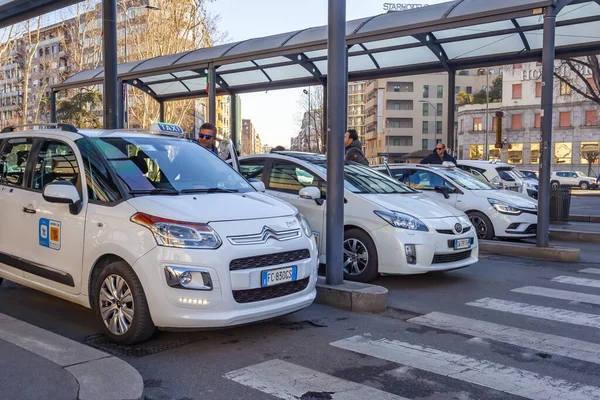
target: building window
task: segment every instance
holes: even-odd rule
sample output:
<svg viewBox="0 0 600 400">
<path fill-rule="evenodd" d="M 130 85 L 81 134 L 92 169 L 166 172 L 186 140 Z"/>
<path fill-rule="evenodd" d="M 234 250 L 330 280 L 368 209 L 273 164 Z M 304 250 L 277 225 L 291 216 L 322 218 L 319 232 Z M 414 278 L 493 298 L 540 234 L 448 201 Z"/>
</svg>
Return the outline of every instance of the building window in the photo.
<svg viewBox="0 0 600 400">
<path fill-rule="evenodd" d="M 439 135 L 443 133 L 442 131 L 443 129 L 443 122 L 441 121 L 437 121 L 436 126 L 436 134 Z"/>
<path fill-rule="evenodd" d="M 541 128 L 541 113 L 535 113 L 534 129 L 535 128 Z"/>
<path fill-rule="evenodd" d="M 596 126 L 598 125 L 598 121 L 597 110 L 588 110 L 585 115 L 586 115 L 585 125 L 588 126 Z"/>
<path fill-rule="evenodd" d="M 582 142 L 580 149 L 581 160 L 581 164 L 585 164 L 589 165 L 590 163 L 589 161 L 596 165 L 598 164 L 598 160 L 599 144 L 598 142 Z"/>
<path fill-rule="evenodd" d="M 424 85 L 423 88 L 423 98 L 429 98 L 429 85 Z"/>
<path fill-rule="evenodd" d="M 572 142 L 559 142 L 555 143 L 554 156 L 555 160 L 555 164 L 572 164 Z"/>
<path fill-rule="evenodd" d="M 429 121 L 423 121 L 422 124 L 422 133 L 424 134 L 428 134 L 429 132 Z"/>
<path fill-rule="evenodd" d="M 483 131 L 483 127 L 482 118 L 473 118 L 473 130 L 477 132 Z"/>
<path fill-rule="evenodd" d="M 464 132 L 464 119 L 461 119 L 460 122 L 460 132 Z"/>
<path fill-rule="evenodd" d="M 491 161 L 497 161 L 501 159 L 501 149 L 497 149 L 495 146 L 495 144 L 492 144 L 488 145 L 488 159 Z"/>
<path fill-rule="evenodd" d="M 471 86 L 467 86 L 466 89 L 466 93 L 468 94 L 472 94 L 472 88 Z"/>
<path fill-rule="evenodd" d="M 490 131 L 491 129 L 492 132 L 496 132 L 497 121 L 497 117 L 493 117 L 492 119 L 492 123 Z"/>
<path fill-rule="evenodd" d="M 511 164 L 523 164 L 523 145 L 522 143 L 519 143 L 515 144 L 510 144 L 508 150 L 508 163 Z"/>
<path fill-rule="evenodd" d="M 454 93 L 455 95 L 459 93 L 460 91 L 460 86 L 456 86 L 455 89 L 455 93 Z"/>
<path fill-rule="evenodd" d="M 522 97 L 522 84 L 513 84 L 512 87 L 512 99 L 521 99 Z"/>
<path fill-rule="evenodd" d="M 540 143 L 531 143 L 530 152 L 530 163 L 533 164 L 539 164 L 540 150 Z"/>
<path fill-rule="evenodd" d="M 422 139 L 422 150 L 427 150 L 428 148 L 428 139 Z"/>
<path fill-rule="evenodd" d="M 443 85 L 438 85 L 437 88 L 437 98 L 443 98 L 444 90 L 442 89 L 444 89 Z"/>
<path fill-rule="evenodd" d="M 396 92 L 400 92 L 400 86 L 398 85 L 394 85 L 394 87 L 393 91 Z"/>
<path fill-rule="evenodd" d="M 571 113 L 569 112 L 560 112 L 559 115 L 559 127 L 570 127 L 571 125 Z"/>
<path fill-rule="evenodd" d="M 571 95 L 571 87 L 566 83 L 561 81 L 560 86 L 560 95 L 562 96 L 566 96 Z"/>
<path fill-rule="evenodd" d="M 522 114 L 513 114 L 511 117 L 511 129 L 514 130 L 518 130 L 522 129 Z"/>
<path fill-rule="evenodd" d="M 588 82 L 592 88 L 595 94 L 596 93 L 598 92 L 597 87 L 592 77 L 588 78 L 587 79 Z M 586 90 L 587 94 L 592 94 L 589 88 L 589 86 Z"/>
<path fill-rule="evenodd" d="M 393 110 L 399 110 L 401 109 L 400 104 L 401 103 L 394 103 L 393 106 Z"/>
<path fill-rule="evenodd" d="M 540 82 L 536 82 L 536 97 L 538 98 L 542 96 L 542 83 Z"/>
<path fill-rule="evenodd" d="M 478 160 L 483 158 L 483 150 L 484 146 L 482 145 L 470 145 L 469 148 L 469 159 L 472 160 Z"/>
<path fill-rule="evenodd" d="M 422 109 L 423 116 L 429 116 L 429 104 L 427 103 L 423 103 L 422 106 L 423 106 Z"/>
<path fill-rule="evenodd" d="M 441 103 L 437 103 L 436 112 L 437 110 L 437 117 L 442 117 L 443 115 L 443 104 Z"/>
</svg>

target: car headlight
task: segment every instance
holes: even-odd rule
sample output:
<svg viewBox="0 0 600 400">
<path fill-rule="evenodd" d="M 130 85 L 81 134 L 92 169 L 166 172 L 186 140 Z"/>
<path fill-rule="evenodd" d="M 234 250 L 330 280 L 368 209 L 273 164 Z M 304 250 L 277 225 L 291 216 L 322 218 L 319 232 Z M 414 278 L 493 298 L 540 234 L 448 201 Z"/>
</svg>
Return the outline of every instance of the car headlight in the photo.
<svg viewBox="0 0 600 400">
<path fill-rule="evenodd" d="M 153 233 L 158 245 L 168 247 L 195 249 L 216 249 L 220 247 L 222 242 L 218 235 L 211 227 L 206 224 L 175 221 L 162 218 L 142 213 L 136 213 L 131 217 L 131 221 L 148 229 Z"/>
<path fill-rule="evenodd" d="M 304 233 L 307 237 L 311 237 L 312 235 L 312 230 L 308 221 L 301 213 L 297 213 L 299 214 L 296 214 L 296 218 L 298 221 Z"/>
<path fill-rule="evenodd" d="M 528 182 L 526 182 L 524 183 L 527 188 L 532 189 L 536 189 L 536 185 L 534 183 Z"/>
<path fill-rule="evenodd" d="M 491 206 L 497 211 L 503 214 L 518 215 L 522 213 L 521 209 L 515 206 L 502 202 L 498 200 L 488 198 L 488 201 Z"/>
<path fill-rule="evenodd" d="M 429 231 L 427 227 L 423 222 L 416 218 L 410 215 L 398 212 L 394 212 L 374 211 L 374 213 L 394 227 L 403 229 L 419 231 L 423 231 L 425 232 Z"/>
</svg>

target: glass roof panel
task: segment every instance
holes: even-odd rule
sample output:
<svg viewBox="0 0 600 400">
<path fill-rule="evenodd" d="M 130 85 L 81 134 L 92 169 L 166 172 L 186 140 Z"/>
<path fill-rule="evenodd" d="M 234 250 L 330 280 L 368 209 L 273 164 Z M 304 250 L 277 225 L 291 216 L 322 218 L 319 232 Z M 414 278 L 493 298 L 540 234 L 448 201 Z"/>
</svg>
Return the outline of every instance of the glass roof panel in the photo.
<svg viewBox="0 0 600 400">
<path fill-rule="evenodd" d="M 327 40 L 327 26 L 321 26 L 319 27 L 314 27 L 306 29 L 296 35 L 285 44 L 287 45 L 295 45 L 309 43 L 322 40 Z M 372 17 L 368 17 L 357 20 L 349 21 L 346 24 L 346 35 L 353 33 L 363 22 L 367 20 Z"/>
<path fill-rule="evenodd" d="M 575 19 L 587 17 L 600 15 L 600 5 L 593 2 L 588 3 L 569 5 L 564 7 L 558 15 L 556 19 L 557 22 Z"/>
<path fill-rule="evenodd" d="M 256 65 L 250 61 L 244 61 L 246 62 L 241 62 L 237 63 L 222 65 L 215 70 L 219 73 L 226 71 L 241 69 L 248 68 L 256 68 Z"/>
<path fill-rule="evenodd" d="M 173 75 L 179 78 L 183 78 L 192 76 L 196 76 L 200 75 L 196 72 L 192 71 L 182 71 L 178 72 L 174 72 Z"/>
<path fill-rule="evenodd" d="M 357 33 L 363 33 L 402 26 L 406 26 L 420 24 L 426 22 L 435 21 L 441 18 L 454 3 L 445 3 L 437 4 L 401 12 L 389 12 L 378 16 L 372 19 L 359 29 Z"/>
<path fill-rule="evenodd" d="M 186 93 L 188 92 L 184 85 L 177 81 L 178 82 L 167 83 L 163 83 L 152 85 L 148 85 L 158 96 L 163 95 L 177 93 L 181 92 Z"/>
<path fill-rule="evenodd" d="M 150 76 L 138 78 L 142 83 L 147 83 L 165 80 L 175 80 L 176 78 L 170 74 L 162 74 L 158 75 Z"/>
<path fill-rule="evenodd" d="M 428 48 L 423 46 L 423 47 L 412 48 L 372 54 L 381 68 L 384 68 L 403 65 L 418 64 L 440 61 Z"/>
<path fill-rule="evenodd" d="M 182 82 L 188 87 L 190 91 L 198 91 L 205 90 L 206 88 L 206 79 L 204 78 L 196 78 L 192 79 L 189 79 Z"/>
<path fill-rule="evenodd" d="M 411 36 L 388 39 L 377 41 L 362 43 L 369 50 L 382 48 L 412 44 L 418 43 L 420 41 Z"/>
<path fill-rule="evenodd" d="M 306 69 L 299 65 L 292 65 L 288 66 L 283 66 L 271 68 L 265 68 L 264 70 L 270 78 L 274 81 L 293 79 L 308 77 L 313 76 Z"/>
<path fill-rule="evenodd" d="M 321 74 L 326 75 L 328 66 L 327 60 L 322 60 L 324 61 L 317 61 L 313 62 L 313 63 L 321 73 Z"/>
<path fill-rule="evenodd" d="M 483 38 L 447 43 L 442 45 L 449 59 L 467 58 L 481 56 L 486 56 L 520 51 L 524 49 L 524 45 L 519 34 L 509 34 Z"/>
<path fill-rule="evenodd" d="M 539 49 L 543 48 L 543 30 L 536 30 L 534 31 L 526 32 L 525 35 L 531 49 Z"/>
<path fill-rule="evenodd" d="M 64 83 L 68 83 L 82 81 L 94 78 L 99 74 L 103 72 L 103 70 L 99 68 L 98 69 L 82 71 L 70 77 L 64 81 Z"/>
<path fill-rule="evenodd" d="M 505 0 L 493 2 L 492 1 L 470 0 L 464 0 L 458 4 L 456 8 L 449 14 L 448 18 L 480 13 L 489 13 L 497 10 L 510 8 L 527 9 L 545 6 L 549 3 L 548 1 L 538 0 Z"/>
<path fill-rule="evenodd" d="M 140 63 L 138 67 L 132 69 L 131 72 L 137 72 L 146 71 L 154 68 L 167 67 L 172 65 L 183 56 L 189 52 L 180 53 L 152 58 Z"/>
<path fill-rule="evenodd" d="M 230 86 L 237 86 L 250 84 L 263 83 L 268 83 L 269 81 L 262 71 L 258 70 L 252 70 L 254 71 L 249 71 L 233 73 L 229 74 L 222 74 L 221 76 L 226 83 Z"/>
<path fill-rule="evenodd" d="M 565 46 L 593 42 L 600 42 L 600 31 L 598 22 L 590 22 L 588 23 L 558 27 L 556 29 L 556 46 Z"/>
<path fill-rule="evenodd" d="M 543 15 L 538 15 L 537 16 L 533 16 L 521 18 L 516 19 L 518 23 L 521 27 L 544 24 L 543 23 Z"/>
<path fill-rule="evenodd" d="M 246 53 L 251 52 L 255 52 L 263 50 L 268 50 L 279 47 L 297 32 L 288 32 L 286 33 L 259 38 L 251 39 L 243 42 L 228 51 L 225 55 L 228 56 Z"/>
<path fill-rule="evenodd" d="M 351 72 L 367 70 L 376 68 L 376 66 L 368 55 L 360 55 L 358 56 L 353 56 L 348 58 L 348 71 Z"/>
<path fill-rule="evenodd" d="M 224 53 L 239 42 L 210 47 L 198 49 L 191 52 L 183 57 L 176 63 L 177 65 L 182 64 L 189 63 L 206 62 L 209 60 L 221 57 Z"/>
<path fill-rule="evenodd" d="M 261 66 L 266 65 L 270 65 L 280 63 L 290 62 L 291 61 L 289 58 L 281 56 L 276 56 L 278 57 L 274 57 L 259 59 L 254 60 L 256 64 L 260 65 Z"/>
<path fill-rule="evenodd" d="M 476 34 L 497 32 L 496 31 L 508 29 L 514 29 L 515 27 L 511 21 L 500 21 L 491 23 L 482 24 L 465 27 L 434 32 L 434 36 L 438 39 L 452 38 Z"/>
<path fill-rule="evenodd" d="M 310 59 L 311 59 L 319 57 L 327 56 L 328 52 L 327 49 L 323 49 L 325 50 L 319 50 L 307 52 L 303 53 Z"/>
<path fill-rule="evenodd" d="M 354 53 L 364 51 L 364 49 L 358 44 L 354 44 L 356 45 L 352 45 L 348 50 L 348 53 Z"/>
</svg>

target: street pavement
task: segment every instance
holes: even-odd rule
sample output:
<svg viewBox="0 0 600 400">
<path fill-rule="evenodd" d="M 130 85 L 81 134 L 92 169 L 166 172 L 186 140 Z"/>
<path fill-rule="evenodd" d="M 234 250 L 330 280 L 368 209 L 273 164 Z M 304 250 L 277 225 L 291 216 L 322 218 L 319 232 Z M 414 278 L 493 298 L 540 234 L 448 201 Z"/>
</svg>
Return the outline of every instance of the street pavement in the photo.
<svg viewBox="0 0 600 400">
<path fill-rule="evenodd" d="M 582 196 L 572 196 L 571 201 L 570 214 L 573 215 L 600 216 L 600 190 L 594 191 L 598 195 L 590 196 L 592 195 Z M 591 190 L 586 192 L 592 192 Z"/>
<path fill-rule="evenodd" d="M 443 399 L 600 399 L 600 269 L 597 262 L 600 252 L 597 245 L 582 245 L 582 262 L 570 264 L 500 256 L 484 255 L 477 265 L 457 271 L 415 276 L 384 276 L 374 282 L 389 289 L 389 310 L 380 314 L 355 314 L 316 304 L 303 311 L 265 323 L 226 330 L 185 333 L 161 332 L 147 344 L 129 347 L 112 346 L 99 337 L 90 311 L 6 281 L 0 289 L 0 313 L 4 313 L 121 357 L 139 371 L 144 380 L 146 400 L 219 399 Z"/>
</svg>

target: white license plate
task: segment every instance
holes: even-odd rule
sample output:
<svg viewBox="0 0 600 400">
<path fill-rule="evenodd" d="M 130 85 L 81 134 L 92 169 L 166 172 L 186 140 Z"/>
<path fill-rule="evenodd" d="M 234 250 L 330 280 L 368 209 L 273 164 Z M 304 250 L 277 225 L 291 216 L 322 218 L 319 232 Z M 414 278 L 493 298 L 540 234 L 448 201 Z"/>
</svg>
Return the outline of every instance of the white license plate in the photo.
<svg viewBox="0 0 600 400">
<path fill-rule="evenodd" d="M 471 247 L 471 238 L 466 238 L 464 239 L 459 239 L 455 240 L 455 247 L 454 245 L 455 250 L 468 249 Z"/>
<path fill-rule="evenodd" d="M 275 285 L 287 282 L 296 281 L 297 277 L 297 266 L 293 266 L 291 267 L 272 270 L 262 271 L 261 276 L 261 286 L 266 287 Z"/>
</svg>

